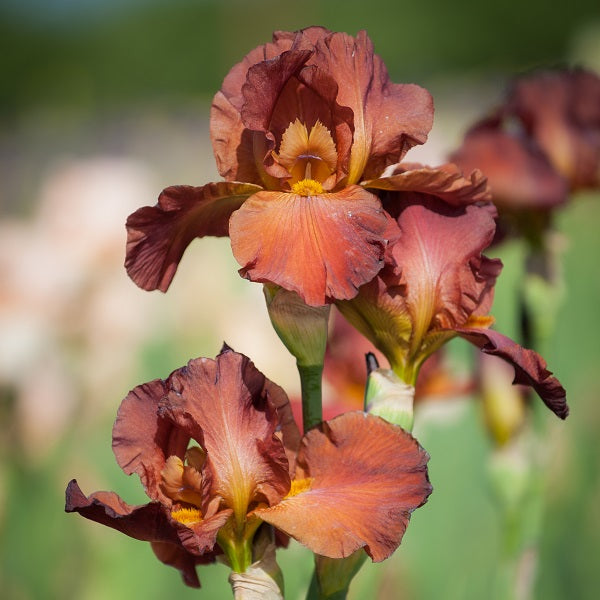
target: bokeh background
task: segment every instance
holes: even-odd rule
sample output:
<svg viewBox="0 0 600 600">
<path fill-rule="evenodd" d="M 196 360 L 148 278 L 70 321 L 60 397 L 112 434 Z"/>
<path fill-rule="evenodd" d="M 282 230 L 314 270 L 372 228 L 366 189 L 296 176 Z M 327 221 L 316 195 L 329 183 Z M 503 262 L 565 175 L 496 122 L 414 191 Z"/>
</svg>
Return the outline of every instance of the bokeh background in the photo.
<svg viewBox="0 0 600 600">
<path fill-rule="evenodd" d="M 579 64 L 600 71 L 600 8 L 595 0 L 572 0 L 557 11 L 541 0 L 496 2 L 368 0 L 278 2 L 270 0 L 4 0 L 0 6 L 0 576 L 0 597 L 15 600 L 56 598 L 86 600 L 180 597 L 228 598 L 227 570 L 221 566 L 201 567 L 202 591 L 185 589 L 176 571 L 157 563 L 148 546 L 63 511 L 65 483 L 75 476 L 86 494 L 99 489 L 115 489 L 130 503 L 145 501 L 138 480 L 122 475 L 110 450 L 111 426 L 121 399 L 136 384 L 165 375 L 194 356 L 215 356 L 223 341 L 250 356 L 264 373 L 294 394 L 299 389 L 293 362 L 269 327 L 259 286 L 238 278 L 227 240 L 206 239 L 192 244 L 168 294 L 143 292 L 127 279 L 123 266 L 126 216 L 140 206 L 154 203 L 161 188 L 178 183 L 198 185 L 218 179 L 208 139 L 208 112 L 211 99 L 230 67 L 252 48 L 269 40 L 272 31 L 318 24 L 353 34 L 366 28 L 395 81 L 427 86 L 436 100 L 436 119 L 429 143 L 407 157 L 438 165 L 458 144 L 466 126 L 499 100 L 509 78 L 537 66 Z M 545 504 L 536 599 L 597 598 L 597 572 L 600 553 L 600 490 L 598 436 L 600 430 L 599 333 L 600 277 L 598 273 L 600 196 L 590 193 L 577 195 L 556 219 L 562 238 L 566 293 L 554 333 L 543 350 L 548 362 L 568 390 L 572 413 L 567 422 L 547 422 Z M 491 447 L 483 431 L 478 398 L 460 398 L 424 409 L 417 417 L 416 435 L 431 454 L 430 474 L 435 490 L 427 505 L 415 513 L 402 546 L 390 561 L 363 569 L 353 590 L 353 598 L 487 599 L 500 554 L 501 529 L 485 468 Z M 498 285 L 494 311 L 501 331 L 517 336 L 515 301 L 523 248 L 515 241 L 498 250 L 507 265 Z M 309 552 L 294 544 L 281 555 L 289 599 L 301 598 L 311 569 Z M 471 354 L 460 346 L 456 351 L 465 372 Z"/>
</svg>

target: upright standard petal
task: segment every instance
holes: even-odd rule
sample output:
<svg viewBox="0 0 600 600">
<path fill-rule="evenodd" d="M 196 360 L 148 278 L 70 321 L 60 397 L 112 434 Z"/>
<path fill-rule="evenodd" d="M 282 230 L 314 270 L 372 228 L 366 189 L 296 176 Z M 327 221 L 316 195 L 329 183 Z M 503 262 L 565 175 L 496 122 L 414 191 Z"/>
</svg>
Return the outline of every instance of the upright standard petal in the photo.
<svg viewBox="0 0 600 600">
<path fill-rule="evenodd" d="M 355 38 L 344 33 L 332 33 L 319 39 L 316 45 L 317 51 L 311 61 L 318 69 L 332 74 L 339 88 L 337 100 L 338 104 L 351 109 L 354 115 L 354 134 L 347 183 L 357 183 L 362 178 L 377 177 L 387 165 L 399 162 L 410 147 L 425 142 L 433 122 L 433 102 L 430 93 L 416 85 L 391 83 L 382 59 L 373 53 L 373 46 L 365 31 L 360 31 Z"/>
<path fill-rule="evenodd" d="M 432 490 L 427 475 L 428 455 L 411 436 L 399 427 L 392 425 L 381 419 L 361 412 L 353 412 L 344 414 L 308 432 L 303 440 L 298 459 L 304 484 L 298 487 L 304 490 L 295 495 L 289 495 L 279 505 L 254 511 L 259 517 L 292 536 L 318 554 L 332 558 L 345 558 L 363 546 L 374 561 L 384 560 L 399 546 L 412 512 L 425 503 Z"/>
<path fill-rule="evenodd" d="M 543 358 L 533 350 L 525 349 L 509 338 L 495 331 L 483 328 L 469 327 L 468 323 L 463 327 L 458 327 L 454 330 L 462 337 L 474 344 L 487 354 L 498 356 L 513 366 L 515 370 L 514 384 L 522 384 L 530 386 L 535 390 L 549 408 L 562 419 L 566 418 L 570 412 L 566 402 L 566 392 L 556 377 L 547 369 L 547 365 Z"/>
<path fill-rule="evenodd" d="M 402 234 L 391 250 L 397 272 L 401 273 L 405 291 L 406 305 L 412 317 L 414 344 L 422 339 L 429 330 L 435 328 L 451 328 L 464 323 L 480 304 L 493 286 L 502 264 L 498 262 L 482 261 L 481 253 L 493 239 L 495 224 L 492 216 L 486 207 L 471 205 L 464 207 L 453 207 L 433 197 L 428 197 L 420 202 L 409 205 L 401 213 L 397 221 Z M 482 264 L 486 267 L 482 272 Z"/>
<path fill-rule="evenodd" d="M 160 400 L 167 394 L 167 388 L 163 380 L 156 380 L 140 385 L 130 392 L 120 405 L 113 429 L 113 450 L 119 465 L 128 476 L 137 472 L 149 498 L 167 505 L 171 505 L 171 499 L 166 497 L 161 488 L 162 474 L 166 460 L 170 456 L 183 457 L 191 437 L 157 414 Z"/>
<path fill-rule="evenodd" d="M 228 218 L 248 197 L 263 188 L 252 184 L 220 182 L 208 184 L 202 187 L 176 186 L 165 189 L 159 197 L 157 206 L 151 207 L 144 207 L 129 216 L 126 225 L 128 234 L 125 266 L 129 275 L 137 285 L 146 290 L 159 289 L 164 292 L 168 289 L 185 250 L 194 238 L 208 236 L 228 236 Z"/>
<path fill-rule="evenodd" d="M 231 218 L 230 233 L 234 256 L 242 267 L 240 273 L 252 281 L 275 284 L 298 293 L 307 304 L 316 306 L 325 304 L 333 299 L 348 299 L 356 296 L 359 287 L 373 278 L 381 268 L 386 241 L 384 235 L 389 218 L 385 214 L 378 199 L 370 193 L 357 186 L 352 186 L 339 192 L 312 196 L 303 196 L 291 193 L 260 192 L 251 197 Z"/>
<path fill-rule="evenodd" d="M 160 414 L 171 420 L 201 444 L 207 455 L 205 468 L 209 470 L 211 483 L 210 498 L 220 497 L 226 506 L 232 508 L 238 521 L 245 519 L 250 504 L 259 502 L 276 503 L 288 492 L 290 484 L 287 460 L 282 442 L 274 435 L 278 424 L 278 412 L 268 401 L 266 391 L 267 380 L 246 357 L 227 349 L 214 360 L 198 359 L 190 361 L 187 366 L 174 372 L 168 379 L 169 394 L 161 401 Z"/>
</svg>

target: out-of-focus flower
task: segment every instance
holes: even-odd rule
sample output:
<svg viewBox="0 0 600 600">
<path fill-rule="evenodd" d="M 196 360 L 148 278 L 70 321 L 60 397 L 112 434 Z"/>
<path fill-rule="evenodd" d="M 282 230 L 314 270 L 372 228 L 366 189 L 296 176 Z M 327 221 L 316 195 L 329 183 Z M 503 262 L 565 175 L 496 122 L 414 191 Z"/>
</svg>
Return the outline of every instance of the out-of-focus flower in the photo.
<svg viewBox="0 0 600 600">
<path fill-rule="evenodd" d="M 537 72 L 517 79 L 509 90 L 505 102 L 489 116 L 479 121 L 469 129 L 461 146 L 450 158 L 465 170 L 478 168 L 485 172 L 492 189 L 494 202 L 499 208 L 501 217 L 516 224 L 522 232 L 530 235 L 546 227 L 552 209 L 567 201 L 569 191 L 597 187 L 600 183 L 600 78 L 592 72 L 576 69 Z"/>
<path fill-rule="evenodd" d="M 382 267 L 389 221 L 377 196 L 364 188 L 372 187 L 366 180 L 379 180 L 388 166 L 398 163 L 410 147 L 425 141 L 432 123 L 433 109 L 430 94 L 419 86 L 391 83 L 385 67 L 364 31 L 355 37 L 313 26 L 298 32 L 276 32 L 271 43 L 256 48 L 231 70 L 214 99 L 211 114 L 211 135 L 219 172 L 227 181 L 198 187 L 178 186 L 164 189 L 156 206 L 142 208 L 128 218 L 127 271 L 141 288 L 167 290 L 187 245 L 196 237 L 228 235 L 242 275 L 253 281 L 272 283 L 299 294 L 309 306 L 355 297 L 359 287 L 372 279 Z"/>
<path fill-rule="evenodd" d="M 550 161 L 556 170 L 566 178 L 572 189 L 593 188 L 600 186 L 600 78 L 595 73 L 581 69 L 544 71 L 517 80 L 509 93 L 505 108 L 505 114 L 518 118 L 528 136 L 534 140 Z"/>
<path fill-rule="evenodd" d="M 446 201 L 429 194 L 401 194 L 391 193 L 385 203 L 386 209 L 396 217 L 400 235 L 390 243 L 386 257 L 387 265 L 373 281 L 363 286 L 356 299 L 337 303 L 341 312 L 386 355 L 393 369 L 403 381 L 413 385 L 422 362 L 448 340 L 458 335 L 478 346 L 483 352 L 501 357 L 515 367 L 515 382 L 530 385 L 537 391 L 549 408 L 562 418 L 568 415 L 564 389 L 546 368 L 546 364 L 537 353 L 523 348 L 505 336 L 489 329 L 494 319 L 487 315 L 492 303 L 494 286 L 502 266 L 500 261 L 487 258 L 481 254 L 493 239 L 495 228 L 493 206 L 468 203 L 469 197 L 447 196 Z"/>
<path fill-rule="evenodd" d="M 151 502 L 142 506 L 129 506 L 113 492 L 97 492 L 86 498 L 73 480 L 68 486 L 66 508 L 135 538 L 151 542 L 158 559 L 179 569 L 188 585 L 199 586 L 195 565 L 212 560 L 216 553 L 225 552 L 234 570 L 243 571 L 249 564 L 253 535 L 264 520 L 297 539 L 316 553 L 333 558 L 342 558 L 363 547 L 374 560 L 384 560 L 399 545 L 412 511 L 425 502 L 431 491 L 426 466 L 428 455 L 409 434 L 379 418 L 361 413 L 348 413 L 311 430 L 301 439 L 292 417 L 289 402 L 283 390 L 265 378 L 247 358 L 226 348 L 215 360 L 198 359 L 173 372 L 167 380 L 155 380 L 134 389 L 123 401 L 113 431 L 113 448 L 118 462 L 127 474 L 138 473 Z"/>
</svg>

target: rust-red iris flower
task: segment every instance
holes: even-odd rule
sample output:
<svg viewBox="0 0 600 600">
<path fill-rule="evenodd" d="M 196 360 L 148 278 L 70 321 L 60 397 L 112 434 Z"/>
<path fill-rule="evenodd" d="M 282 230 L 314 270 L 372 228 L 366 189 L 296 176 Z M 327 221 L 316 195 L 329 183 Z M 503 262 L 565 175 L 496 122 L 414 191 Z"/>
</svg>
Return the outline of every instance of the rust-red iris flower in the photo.
<svg viewBox="0 0 600 600">
<path fill-rule="evenodd" d="M 177 186 L 164 189 L 155 207 L 144 207 L 129 217 L 126 268 L 133 279 L 141 288 L 167 290 L 186 247 L 196 236 L 230 236 L 233 254 L 242 267 L 239 273 L 252 281 L 272 283 L 298 293 L 307 304 L 316 306 L 355 296 L 359 287 L 374 278 L 383 265 L 388 219 L 377 196 L 367 190 L 367 181 L 381 177 L 386 167 L 398 163 L 411 146 L 425 142 L 432 123 L 433 107 L 429 92 L 415 85 L 391 83 L 382 60 L 373 53 L 372 43 L 364 31 L 353 37 L 316 26 L 297 32 L 276 32 L 271 43 L 256 48 L 231 70 L 213 101 L 210 130 L 218 168 L 225 181 L 197 187 Z"/>
<path fill-rule="evenodd" d="M 283 390 L 263 376 L 247 358 L 226 348 L 215 360 L 196 359 L 171 374 L 167 380 L 156 380 L 133 389 L 121 405 L 113 432 L 113 447 L 118 463 L 127 474 L 138 473 L 151 502 L 142 506 L 130 506 L 113 492 L 97 492 L 86 498 L 74 480 L 67 487 L 66 509 L 150 543 L 159 559 L 179 569 L 188 585 L 200 586 L 194 565 L 212 561 L 234 535 L 248 541 L 261 523 L 266 522 L 294 537 L 318 554 L 335 558 L 345 557 L 361 547 L 376 561 L 385 559 L 399 545 L 412 511 L 425 502 L 431 490 L 427 475 L 427 454 L 409 434 L 379 418 L 360 412 L 347 413 L 308 432 L 302 439 L 292 418 L 289 402 Z"/>
<path fill-rule="evenodd" d="M 600 184 L 600 78 L 594 73 L 581 69 L 568 70 L 552 70 L 535 72 L 516 79 L 509 90 L 505 102 L 490 115 L 469 128 L 461 147 L 450 157 L 464 169 L 480 168 L 487 176 L 492 188 L 494 201 L 503 215 L 510 216 L 510 212 L 530 212 L 530 219 L 535 213 L 546 212 L 567 201 L 569 191 L 586 188 L 597 188 Z"/>
<path fill-rule="evenodd" d="M 386 257 L 386 266 L 374 280 L 362 287 L 356 299 L 337 303 L 343 314 L 386 355 L 392 367 L 403 380 L 414 385 L 420 365 L 433 352 L 450 339 L 458 335 L 478 346 L 483 352 L 499 356 L 515 368 L 515 382 L 532 386 L 551 410 L 564 419 L 568 413 L 565 390 L 546 368 L 546 363 L 536 352 L 523 348 L 505 336 L 490 329 L 494 318 L 487 316 L 492 304 L 495 281 L 502 267 L 500 260 L 487 258 L 481 253 L 492 241 L 495 230 L 495 210 L 491 204 L 484 202 L 489 196 L 489 191 L 473 194 L 466 191 L 442 193 L 433 180 L 429 192 L 422 186 L 422 194 L 391 192 L 384 201 L 385 208 L 397 221 L 399 235 L 390 242 Z M 420 170 L 414 167 L 397 176 L 417 178 Z"/>
</svg>

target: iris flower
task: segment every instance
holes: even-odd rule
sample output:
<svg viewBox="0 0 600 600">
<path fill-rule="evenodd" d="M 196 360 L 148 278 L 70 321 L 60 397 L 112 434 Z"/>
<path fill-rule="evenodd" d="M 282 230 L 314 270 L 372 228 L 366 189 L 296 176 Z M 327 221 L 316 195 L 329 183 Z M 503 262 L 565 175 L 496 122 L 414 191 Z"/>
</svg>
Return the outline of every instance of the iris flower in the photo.
<svg viewBox="0 0 600 600">
<path fill-rule="evenodd" d="M 240 274 L 252 281 L 274 284 L 298 293 L 307 304 L 317 306 L 356 296 L 359 287 L 373 279 L 383 265 L 389 219 L 367 181 L 381 179 L 386 168 L 399 162 L 411 146 L 425 142 L 432 123 L 433 109 L 430 93 L 416 85 L 391 83 L 382 60 L 373 53 L 372 43 L 363 30 L 355 37 L 312 26 L 299 32 L 275 32 L 272 42 L 256 48 L 229 72 L 212 103 L 210 131 L 218 169 L 226 181 L 198 186 L 175 186 L 164 189 L 155 207 L 143 207 L 129 217 L 126 265 L 129 275 L 142 289 L 167 291 L 183 253 L 195 237 L 229 235 L 234 256 L 241 266 Z"/>
<path fill-rule="evenodd" d="M 486 258 L 481 252 L 492 242 L 495 230 L 495 209 L 487 201 L 490 190 L 480 190 L 475 193 L 452 191 L 445 193 L 432 185 L 428 193 L 405 193 L 391 192 L 384 201 L 385 208 L 396 220 L 400 234 L 390 242 L 386 257 L 386 266 L 373 281 L 363 286 L 355 299 L 338 303 L 341 312 L 386 355 L 394 371 L 406 382 L 414 385 L 420 366 L 426 358 L 450 339 L 460 335 L 478 347 L 485 353 L 499 356 L 515 368 L 515 382 L 532 386 L 550 409 L 563 419 L 568 415 L 565 390 L 546 368 L 546 362 L 534 351 L 523 348 L 507 337 L 491 329 L 494 319 L 488 314 L 492 304 L 495 281 L 503 266 L 499 260 Z M 414 166 L 399 176 L 416 177 L 419 170 Z"/>
<path fill-rule="evenodd" d="M 590 71 L 575 69 L 540 71 L 518 78 L 511 87 L 504 102 L 489 116 L 478 122 L 469 129 L 461 146 L 450 158 L 464 169 L 480 168 L 487 176 L 493 190 L 494 202 L 503 214 L 530 212 L 529 218 L 567 202 L 569 191 L 600 186 L 600 78 Z"/>
<path fill-rule="evenodd" d="M 66 509 L 149 543 L 160 560 L 179 569 L 188 585 L 199 587 L 195 565 L 213 560 L 224 551 L 234 571 L 241 572 L 250 565 L 253 534 L 264 521 L 300 541 L 318 554 L 333 558 L 345 558 L 361 547 L 376 561 L 386 559 L 399 544 L 413 510 L 424 503 L 431 491 L 426 466 L 428 455 L 407 432 L 374 416 L 359 412 L 347 413 L 311 430 L 301 439 L 284 391 L 263 376 L 247 358 L 227 348 L 214 360 L 196 359 L 171 374 L 167 380 L 155 380 L 135 388 L 122 402 L 113 431 L 113 447 L 118 463 L 127 474 L 137 473 L 151 501 L 143 506 L 129 506 L 114 492 L 97 492 L 86 498 L 74 480 L 67 486 Z"/>
</svg>

